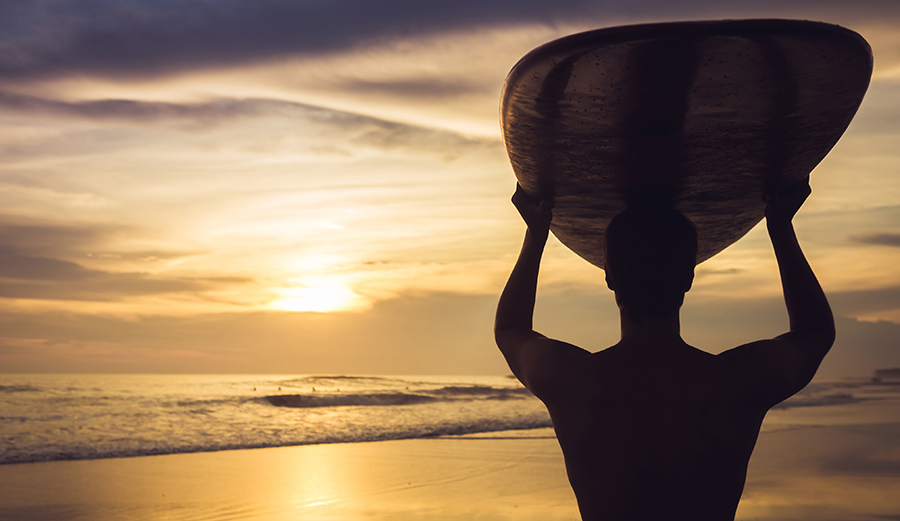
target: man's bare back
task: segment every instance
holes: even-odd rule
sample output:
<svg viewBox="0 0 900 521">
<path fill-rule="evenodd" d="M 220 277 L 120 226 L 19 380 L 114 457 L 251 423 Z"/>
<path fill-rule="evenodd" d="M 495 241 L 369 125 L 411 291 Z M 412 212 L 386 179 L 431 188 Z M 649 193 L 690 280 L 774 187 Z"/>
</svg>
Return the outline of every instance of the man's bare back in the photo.
<svg viewBox="0 0 900 521">
<path fill-rule="evenodd" d="M 774 339 L 759 341 L 715 355 L 690 347 L 681 338 L 677 311 L 633 321 L 617 291 L 621 310 L 622 341 L 596 354 L 543 336 L 531 329 L 537 269 L 551 214 L 549 204 L 528 202 L 519 190 L 513 199 L 529 226 L 525 245 L 499 305 L 494 335 L 514 374 L 548 407 L 565 460 L 569 478 L 584 520 L 733 520 L 743 488 L 749 460 L 767 410 L 807 384 L 833 341 L 833 323 L 828 306 L 793 237 L 790 221 L 809 191 L 782 202 L 770 203 L 769 224 L 783 276 L 795 279 L 785 282 L 785 294 L 792 323 L 791 331 Z"/>
<path fill-rule="evenodd" d="M 585 519 L 593 519 L 603 513 L 611 518 L 658 519 L 723 519 L 733 515 L 742 491 L 747 465 L 767 406 L 744 404 L 746 391 L 742 387 L 740 367 L 726 357 L 717 357 L 687 346 L 670 349 L 665 346 L 644 348 L 618 345 L 595 354 L 587 354 L 566 371 L 565 384 L 548 392 L 544 399 L 551 414 L 560 444 L 564 452 L 569 476 Z"/>
</svg>

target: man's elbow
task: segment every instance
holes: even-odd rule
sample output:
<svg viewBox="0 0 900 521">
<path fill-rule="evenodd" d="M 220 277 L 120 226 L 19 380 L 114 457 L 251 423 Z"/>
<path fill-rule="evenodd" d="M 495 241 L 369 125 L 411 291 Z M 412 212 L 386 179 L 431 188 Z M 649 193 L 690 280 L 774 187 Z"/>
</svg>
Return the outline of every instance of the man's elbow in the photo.
<svg viewBox="0 0 900 521">
<path fill-rule="evenodd" d="M 806 320 L 791 324 L 791 334 L 797 338 L 804 345 L 818 352 L 823 356 L 830 350 L 836 339 L 836 330 L 834 320 L 831 314 L 821 316 L 816 320 Z"/>
<path fill-rule="evenodd" d="M 798 335 L 802 344 L 806 346 L 809 351 L 815 352 L 819 359 L 823 358 L 830 350 L 836 339 L 836 330 L 831 326 L 830 328 L 819 328 L 812 330 L 800 331 Z"/>
<path fill-rule="evenodd" d="M 502 317 L 498 315 L 495 319 L 494 326 L 494 331 L 495 341 L 499 343 L 501 338 L 519 338 L 536 333 L 533 331 L 531 321 L 517 320 L 512 318 Z"/>
<path fill-rule="evenodd" d="M 831 349 L 836 339 L 836 330 L 833 318 L 826 324 L 823 324 L 811 333 L 817 345 L 826 353 Z"/>
<path fill-rule="evenodd" d="M 823 351 L 823 356 L 828 353 L 834 344 L 836 340 L 836 331 L 833 327 L 828 331 L 821 333 L 820 344 Z"/>
<path fill-rule="evenodd" d="M 494 333 L 495 342 L 500 350 L 508 360 L 516 356 L 523 346 L 535 338 L 543 338 L 543 335 L 530 329 L 520 328 L 495 328 Z"/>
<path fill-rule="evenodd" d="M 495 327 L 494 332 L 494 340 L 499 349 L 505 353 L 510 347 L 519 343 L 522 333 L 520 330 L 512 328 L 501 328 Z"/>
</svg>

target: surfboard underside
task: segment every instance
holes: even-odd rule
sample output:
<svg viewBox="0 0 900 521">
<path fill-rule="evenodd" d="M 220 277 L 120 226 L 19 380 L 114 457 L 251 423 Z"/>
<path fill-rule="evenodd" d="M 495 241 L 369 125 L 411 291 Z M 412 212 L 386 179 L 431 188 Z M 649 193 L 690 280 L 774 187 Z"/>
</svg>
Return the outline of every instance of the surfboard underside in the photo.
<svg viewBox="0 0 900 521">
<path fill-rule="evenodd" d="M 868 86 L 872 70 L 872 52 L 863 38 L 850 30 L 823 23 L 785 20 L 748 20 L 740 21 L 689 22 L 619 27 L 576 34 L 541 46 L 524 57 L 509 74 L 501 103 L 501 122 L 509 156 L 519 183 L 534 198 L 554 198 L 553 232 L 569 249 L 602 268 L 606 224 L 630 203 L 673 204 L 697 226 L 699 241 L 698 262 L 708 259 L 747 233 L 763 216 L 767 191 L 788 189 L 804 180 L 839 140 L 855 114 Z"/>
</svg>

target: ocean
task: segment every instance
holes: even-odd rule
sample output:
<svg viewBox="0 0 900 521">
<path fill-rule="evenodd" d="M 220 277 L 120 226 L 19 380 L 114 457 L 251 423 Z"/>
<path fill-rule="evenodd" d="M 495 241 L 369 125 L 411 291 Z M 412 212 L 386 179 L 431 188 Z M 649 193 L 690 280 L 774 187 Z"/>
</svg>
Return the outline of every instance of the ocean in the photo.
<svg viewBox="0 0 900 521">
<path fill-rule="evenodd" d="M 364 376 L 344 375 L 312 376 L 240 375 L 0 375 L 0 464 L 121 457 L 299 445 L 432 437 L 551 427 L 549 416 L 541 403 L 512 377 L 470 376 Z M 773 410 L 765 429 L 776 430 L 807 422 L 810 410 L 818 409 L 831 418 L 856 418 L 866 409 L 861 405 L 875 401 L 895 405 L 884 410 L 896 411 L 900 400 L 900 386 L 897 382 L 862 379 L 815 383 Z"/>
</svg>

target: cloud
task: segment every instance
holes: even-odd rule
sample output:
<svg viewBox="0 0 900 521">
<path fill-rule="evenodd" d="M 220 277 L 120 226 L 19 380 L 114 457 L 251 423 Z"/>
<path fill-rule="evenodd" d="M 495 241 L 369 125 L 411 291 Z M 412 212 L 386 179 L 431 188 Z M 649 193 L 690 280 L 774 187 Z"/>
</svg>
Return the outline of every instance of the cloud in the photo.
<svg viewBox="0 0 900 521">
<path fill-rule="evenodd" d="M 494 346 L 490 327 L 495 301 L 493 297 L 430 294 L 379 302 L 371 312 L 331 314 L 271 312 L 211 314 L 189 317 L 145 316 L 124 319 L 109 315 L 90 315 L 67 313 L 0 313 L 0 367 L 9 372 L 134 372 L 260 372 L 372 374 L 503 374 L 507 372 L 502 356 Z M 103 356 L 76 356 L 72 349 L 49 349 L 55 347 L 101 345 L 120 345 L 115 366 Z M 179 351 L 204 353 L 209 356 L 172 360 L 169 353 Z"/>
<path fill-rule="evenodd" d="M 427 151 L 438 152 L 446 159 L 452 159 L 474 148 L 494 148 L 499 151 L 503 149 L 499 139 L 469 137 L 455 132 L 438 129 L 433 129 L 370 118 L 366 118 L 365 125 L 353 125 L 348 129 L 349 141 L 355 144 L 384 151 L 401 151 L 418 152 Z"/>
<path fill-rule="evenodd" d="M 109 225 L 65 225 L 22 222 L 2 222 L 11 219 L 0 217 L 0 298 L 55 300 L 117 301 L 127 297 L 176 293 L 201 293 L 251 282 L 251 279 L 240 277 L 169 277 L 140 272 L 126 272 L 89 268 L 65 258 L 85 258 L 97 263 L 117 264 L 135 262 L 145 263 L 188 256 L 196 253 L 155 250 L 126 251 L 122 252 L 110 251 L 108 244 L 115 236 L 126 231 L 125 227 Z"/>
<path fill-rule="evenodd" d="M 861 244 L 878 245 L 900 247 L 900 234 L 894 233 L 880 233 L 861 236 L 856 236 L 852 237 L 852 240 Z"/>
<path fill-rule="evenodd" d="M 76 263 L 43 257 L 17 255 L 5 248 L 0 247 L 0 278 L 11 279 L 49 281 L 85 280 L 95 277 L 97 273 L 93 270 L 88 270 Z"/>
<path fill-rule="evenodd" d="M 698 267 L 696 270 L 696 276 L 715 275 L 732 275 L 741 273 L 747 270 L 739 268 L 735 268 L 715 269 L 703 267 Z"/>
<path fill-rule="evenodd" d="M 174 0 L 151 2 L 118 2 L 110 0 L 49 0 L 29 2 L 3 2 L 0 7 L 0 76 L 7 78 L 37 78 L 77 73 L 113 77 L 144 77 L 200 68 L 224 67 L 301 54 L 325 54 L 379 44 L 386 40 L 486 27 L 531 24 L 582 23 L 593 19 L 598 26 L 626 21 L 747 16 L 787 16 L 804 13 L 810 18 L 844 17 L 855 20 L 868 19 L 880 22 L 897 17 L 900 10 L 894 0 L 857 1 L 851 5 L 842 0 L 798 0 L 786 6 L 784 2 L 735 0 L 729 1 L 703 0 L 676 3 L 660 0 L 587 2 L 572 0 L 554 2 L 511 0 L 488 2 L 480 0 L 442 0 L 427 2 L 400 0 L 373 3 L 365 0 L 341 0 L 321 2 Z"/>
<path fill-rule="evenodd" d="M 122 227 L 108 224 L 74 225 L 67 225 L 27 221 L 7 216 L 0 216 L 0 254 L 7 253 L 11 250 L 16 251 L 25 251 L 32 255 L 42 256 L 47 255 L 54 256 L 70 254 L 91 249 L 104 242 L 112 236 L 123 231 Z"/>
<path fill-rule="evenodd" d="M 75 265 L 70 271 L 46 269 L 40 273 L 31 273 L 31 277 L 43 277 L 38 280 L 18 279 L 20 280 L 0 279 L 0 298 L 63 301 L 118 302 L 131 297 L 186 293 L 190 293 L 192 297 L 202 297 L 202 293 L 217 291 L 240 284 L 250 283 L 253 279 L 237 277 L 177 278 L 165 278 L 143 273 L 117 273 L 98 270 L 91 270 Z M 44 259 L 44 264 L 50 264 L 54 259 Z"/>
<path fill-rule="evenodd" d="M 428 78 L 422 79 L 384 81 L 375 81 L 351 79 L 346 79 L 331 82 L 334 86 L 350 93 L 357 93 L 368 96 L 382 93 L 410 98 L 431 99 L 471 94 L 483 94 L 492 95 L 496 93 L 494 87 L 475 83 L 470 81 Z"/>
<path fill-rule="evenodd" d="M 311 113 L 320 113 L 326 110 L 303 104 L 260 99 L 222 99 L 201 103 L 186 104 L 130 100 L 126 99 L 109 99 L 74 102 L 69 102 L 0 92 L 0 106 L 8 112 L 82 118 L 94 120 L 121 120 L 135 122 L 144 122 L 160 120 L 188 120 L 207 123 L 230 118 L 251 116 L 280 111 L 290 110 Z"/>
<path fill-rule="evenodd" d="M 886 287 L 884 288 L 850 291 L 831 292 L 827 295 L 835 313 L 847 316 L 859 316 L 882 311 L 890 311 L 900 308 L 900 287 Z"/>
<path fill-rule="evenodd" d="M 451 28 L 482 21 L 524 18 L 524 14 L 535 9 L 535 3 L 519 3 L 516 10 L 488 8 L 485 3 L 475 1 L 424 3 L 401 1 L 374 4 L 360 1 L 310 2 L 283 2 L 274 0 L 254 2 L 223 1 L 213 2 L 198 0 L 183 2 L 168 1 L 145 3 L 82 0 L 73 2 L 37 2 L 33 5 L 4 3 L 0 15 L 5 22 L 0 30 L 5 35 L 0 62 L 0 75 L 11 77 L 45 76 L 80 71 L 109 76 L 139 76 L 189 68 L 230 65 L 299 53 L 320 53 L 342 50 L 387 37 Z M 37 28 L 37 32 L 22 31 L 22 27 Z"/>
<path fill-rule="evenodd" d="M 126 297 L 186 292 L 195 293 L 217 289 L 226 286 L 250 282 L 250 279 L 234 277 L 180 278 L 155 277 L 146 273 L 119 273 L 87 268 L 74 262 L 51 258 L 17 254 L 0 246 L 0 297 L 23 299 L 113 301 Z"/>
<path fill-rule="evenodd" d="M 277 118 L 290 122 L 291 133 L 303 133 L 306 139 L 305 146 L 313 148 L 321 143 L 337 151 L 347 144 L 392 152 L 399 150 L 415 153 L 436 153 L 449 158 L 456 157 L 466 149 L 491 147 L 501 150 L 500 138 L 471 137 L 452 131 L 396 122 L 346 111 L 336 110 L 308 104 L 272 99 L 241 99 L 225 98 L 195 103 L 177 103 L 114 99 L 71 102 L 0 92 L 0 107 L 7 113 L 13 112 L 98 121 L 110 120 L 141 125 L 152 122 L 186 124 L 192 129 L 208 129 L 243 118 Z M 280 134 L 271 141 L 284 138 L 284 134 Z M 285 130 L 277 126 L 278 133 Z"/>
<path fill-rule="evenodd" d="M 95 270 L 86 270 L 83 276 L 75 280 L 52 281 L 53 285 L 46 283 L 51 281 L 12 281 L 8 282 L 0 281 L 0 297 L 19 299 L 94 301 L 106 302 L 121 300 L 126 297 L 202 291 L 214 289 L 212 285 L 196 280 L 155 279 L 140 273 L 112 273 Z"/>
<path fill-rule="evenodd" d="M 426 2 L 167 0 L 148 2 L 96 0 L 0 2 L 0 111 L 4 117 L 2 191 L 6 213 L 46 217 L 42 222 L 0 218 L 0 296 L 30 299 L 22 308 L 64 307 L 86 315 L 91 304 L 40 302 L 49 299 L 113 301 L 105 310 L 154 301 L 178 311 L 183 301 L 216 297 L 243 302 L 265 302 L 263 284 L 286 285 L 278 276 L 295 260 L 321 253 L 350 253 L 334 266 L 344 270 L 356 257 L 405 260 L 389 269 L 371 265 L 372 276 L 390 296 L 410 286 L 455 291 L 501 287 L 506 268 L 494 268 L 502 254 L 514 254 L 519 234 L 504 231 L 518 221 L 505 193 L 513 180 L 499 140 L 432 128 L 460 114 L 484 114 L 491 132 L 496 129 L 496 92 L 509 65 L 539 40 L 581 28 L 670 19 L 779 16 L 823 19 L 856 28 L 891 26 L 900 11 L 900 1 L 796 1 L 570 1 Z M 473 371 L 456 349 L 483 349 L 496 358 L 489 336 L 493 298 L 401 301 L 377 307 L 371 319 L 274 315 L 241 318 L 242 329 L 228 329 L 235 317 L 177 323 L 182 347 L 193 345 L 192 331 L 201 331 L 210 352 L 224 342 L 238 350 L 277 341 L 281 347 L 264 351 L 274 361 L 304 345 L 293 366 L 300 371 Z M 704 308 L 696 319 L 712 346 L 733 346 L 762 332 L 781 333 L 787 318 L 775 299 L 758 308 L 725 304 L 728 318 Z M 875 215 L 855 228 L 822 219 L 822 239 L 874 255 L 892 256 L 894 249 L 850 246 L 850 235 L 893 234 L 893 212 Z M 539 319 L 566 339 L 588 343 L 595 337 L 595 309 L 561 307 Z M 899 295 L 888 288 L 884 293 L 832 296 L 838 312 L 885 307 Z M 894 104 L 885 100 L 865 127 L 876 132 L 888 127 Z M 126 344 L 172 323 L 162 321 L 140 330 L 122 322 L 120 340 Z M 888 183 L 878 180 L 864 204 L 894 204 Z M 755 264 L 721 264 L 719 273 L 736 273 L 755 286 Z M 86 321 L 64 335 L 100 337 L 106 324 Z M 619 329 L 607 294 L 606 336 L 594 346 L 605 347 Z M 108 198 L 117 204 L 87 210 L 73 203 L 82 195 Z M 260 274 L 257 293 L 238 286 L 249 279 L 219 277 L 227 272 Z M 894 100 L 895 85 L 884 83 L 869 95 Z M 259 358 L 253 370 L 281 370 Z M 454 330 L 427 336 L 435 324 L 444 324 Z M 440 363 L 422 353 L 446 348 Z M 357 345 L 371 350 L 371 358 L 355 358 Z M 419 269 L 417 263 L 436 259 L 447 264 Z M 859 186 L 861 176 L 841 173 L 840 178 Z M 371 363 L 384 347 L 394 358 Z M 431 158 L 453 159 L 463 154 L 454 165 L 439 164 Z M 373 330 L 380 335 L 374 348 L 359 339 L 371 339 Z M 52 318 L 29 336 L 39 339 Z M 317 336 L 316 329 L 326 322 L 334 327 Z M 562 278 L 582 273 L 564 266 Z M 765 319 L 745 325 L 754 312 Z M 181 261 L 201 249 L 208 255 Z M 270 324 L 278 331 L 261 337 Z M 227 370 L 251 370 L 241 364 Z"/>
<path fill-rule="evenodd" d="M 151 249 L 125 250 L 111 249 L 109 244 L 119 237 L 133 234 L 135 230 L 126 226 L 103 223 L 97 224 L 61 224 L 40 222 L 0 215 L 0 257 L 11 266 L 18 264 L 23 258 L 38 259 L 43 257 L 64 258 L 68 257 L 89 258 L 96 261 L 125 261 L 148 262 L 177 259 L 197 255 L 203 252 L 194 251 Z"/>
<path fill-rule="evenodd" d="M 421 293 L 378 302 L 369 312 L 332 314 L 259 312 L 197 315 L 189 317 L 149 316 L 122 318 L 110 315 L 6 312 L 0 315 L 0 366 L 10 372 L 101 372 L 105 371 L 216 372 L 387 374 L 508 374 L 508 370 L 492 339 L 491 327 L 496 295 L 458 295 L 446 293 Z M 684 321 L 691 327 L 686 340 L 699 348 L 715 352 L 785 332 L 786 314 L 776 298 L 694 306 Z M 537 326 L 544 333 L 597 352 L 618 341 L 618 315 L 611 295 L 575 291 L 539 296 Z M 900 325 L 887 322 L 871 323 L 838 317 L 838 340 L 819 373 L 820 379 L 871 375 L 875 369 L 900 366 L 900 352 L 897 348 Z M 100 356 L 74 356 L 80 351 L 48 349 L 52 346 L 93 346 L 119 345 L 116 365 Z M 171 353 L 181 351 L 204 353 L 193 358 L 173 359 Z"/>
</svg>

